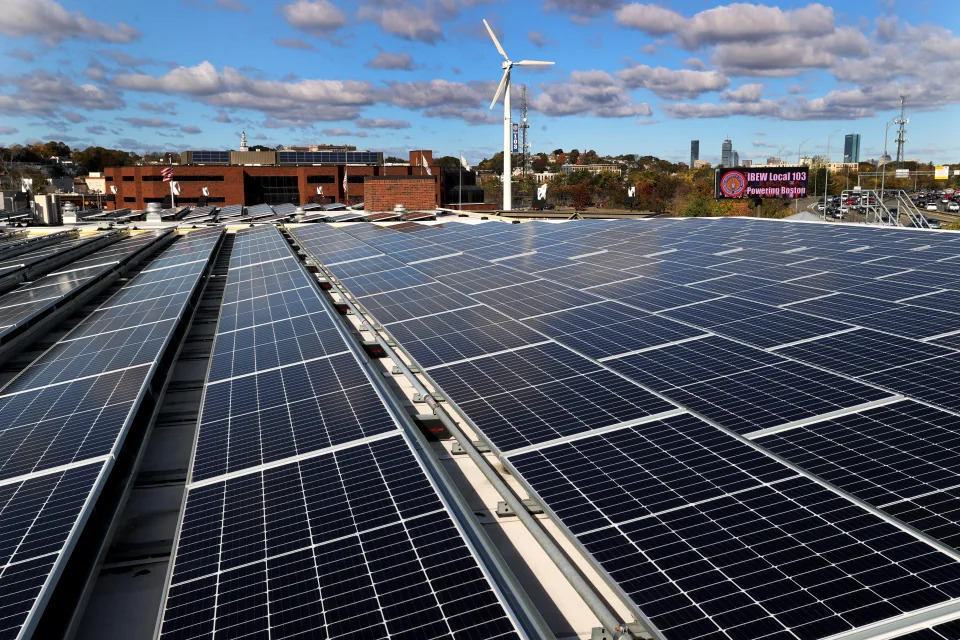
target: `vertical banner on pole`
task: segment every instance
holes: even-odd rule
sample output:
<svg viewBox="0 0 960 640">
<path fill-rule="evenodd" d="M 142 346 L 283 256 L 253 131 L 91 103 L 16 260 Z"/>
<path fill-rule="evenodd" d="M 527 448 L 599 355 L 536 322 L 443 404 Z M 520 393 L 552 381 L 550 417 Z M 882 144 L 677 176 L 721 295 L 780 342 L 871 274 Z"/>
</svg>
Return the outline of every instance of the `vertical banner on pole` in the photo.
<svg viewBox="0 0 960 640">
<path fill-rule="evenodd" d="M 512 126 L 512 136 L 511 153 L 518 153 L 520 149 L 519 148 L 519 124 L 515 123 Z"/>
</svg>

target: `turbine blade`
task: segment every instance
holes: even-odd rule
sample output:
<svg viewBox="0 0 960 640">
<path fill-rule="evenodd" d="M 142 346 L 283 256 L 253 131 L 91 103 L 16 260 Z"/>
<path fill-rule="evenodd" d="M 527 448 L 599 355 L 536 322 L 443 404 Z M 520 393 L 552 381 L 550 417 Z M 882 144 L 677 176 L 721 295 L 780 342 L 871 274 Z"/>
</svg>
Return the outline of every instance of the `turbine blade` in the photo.
<svg viewBox="0 0 960 640">
<path fill-rule="evenodd" d="M 527 66 L 544 65 L 554 65 L 554 62 L 545 61 L 527 60 L 521 60 L 521 61 L 513 63 L 515 65 Z"/>
<path fill-rule="evenodd" d="M 505 70 L 502 78 L 489 108 L 492 109 L 499 100 L 501 96 L 504 92 L 506 86 L 508 82 L 509 74 L 509 69 Z"/>
<path fill-rule="evenodd" d="M 492 40 L 500 54 L 506 59 L 509 60 L 505 52 L 487 21 L 483 18 L 483 22 Z"/>
</svg>

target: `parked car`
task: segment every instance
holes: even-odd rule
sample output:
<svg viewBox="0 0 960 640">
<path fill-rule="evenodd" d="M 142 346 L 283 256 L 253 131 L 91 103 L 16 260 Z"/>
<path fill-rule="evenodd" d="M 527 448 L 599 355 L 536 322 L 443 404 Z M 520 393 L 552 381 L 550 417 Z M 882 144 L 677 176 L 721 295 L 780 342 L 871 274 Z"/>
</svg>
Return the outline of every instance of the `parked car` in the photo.
<svg viewBox="0 0 960 640">
<path fill-rule="evenodd" d="M 960 212 L 960 203 L 954 202 L 952 202 L 947 205 L 947 210 L 950 212 Z"/>
<path fill-rule="evenodd" d="M 925 210 L 928 211 L 937 211 L 938 209 L 937 204 L 933 202 L 926 204 Z"/>
<path fill-rule="evenodd" d="M 928 227 L 932 229 L 940 229 L 942 226 L 941 221 L 935 218 L 926 217 L 925 219 Z"/>
</svg>

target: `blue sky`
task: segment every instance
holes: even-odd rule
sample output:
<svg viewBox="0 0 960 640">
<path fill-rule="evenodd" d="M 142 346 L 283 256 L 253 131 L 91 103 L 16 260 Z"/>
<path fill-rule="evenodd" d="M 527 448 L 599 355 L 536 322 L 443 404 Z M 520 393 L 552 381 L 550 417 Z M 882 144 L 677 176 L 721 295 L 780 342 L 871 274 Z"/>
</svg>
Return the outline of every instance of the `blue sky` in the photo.
<svg viewBox="0 0 960 640">
<path fill-rule="evenodd" d="M 502 106 L 487 110 L 500 76 L 500 59 L 480 20 L 488 18 L 512 59 L 555 60 L 555 67 L 514 69 L 514 105 L 521 82 L 528 86 L 533 149 L 592 148 L 602 154 L 637 153 L 686 162 L 691 138 L 701 140 L 701 158 L 716 163 L 723 138 L 730 136 L 742 159 L 764 159 L 786 146 L 783 156 L 795 159 L 799 142 L 806 153 L 825 153 L 832 131 L 831 157 L 841 160 L 844 133 L 862 133 L 861 158 L 882 154 L 885 123 L 895 116 L 900 92 L 908 93 L 908 159 L 960 163 L 960 4 L 954 0 L 760 4 L 670 0 L 656 4 L 610 0 L 548 0 L 524 2 L 495 0 L 256 0 L 160 0 L 156 2 L 101 0 L 5 0 L 0 22 L 0 144 L 52 138 L 80 147 L 92 144 L 142 150 L 234 149 L 244 128 L 252 145 L 344 143 L 403 156 L 412 148 L 434 148 L 439 155 L 463 152 L 472 163 L 502 147 Z"/>
</svg>

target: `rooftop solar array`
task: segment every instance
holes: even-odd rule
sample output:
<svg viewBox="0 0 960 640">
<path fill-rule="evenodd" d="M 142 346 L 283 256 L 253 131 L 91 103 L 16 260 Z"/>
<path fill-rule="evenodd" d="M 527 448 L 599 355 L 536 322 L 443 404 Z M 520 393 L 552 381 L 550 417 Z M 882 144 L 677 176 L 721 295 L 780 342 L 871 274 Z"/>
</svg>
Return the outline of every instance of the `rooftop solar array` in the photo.
<svg viewBox="0 0 960 640">
<path fill-rule="evenodd" d="M 29 635 L 98 494 L 176 329 L 222 236 L 222 228 L 193 232 L 166 249 L 74 328 L 0 390 L 0 548 L 0 638 Z M 145 236 L 110 247 L 128 250 Z M 69 270 L 51 277 L 68 276 Z"/>
<path fill-rule="evenodd" d="M 960 469 L 953 461 L 960 432 L 960 405 L 954 387 L 960 371 L 960 235 L 895 229 L 732 219 L 447 225 L 410 235 L 371 225 L 298 227 L 291 230 L 301 247 L 325 267 L 403 347 L 568 535 L 593 561 L 654 633 L 669 640 L 702 638 L 803 640 L 913 628 L 960 613 Z M 919 632 L 922 638 L 952 637 L 942 624 Z"/>
<path fill-rule="evenodd" d="M 0 343 L 4 342 L 21 327 L 34 321 L 41 315 L 60 305 L 96 283 L 107 273 L 120 268 L 168 235 L 170 231 L 142 233 L 126 238 L 66 265 L 57 271 L 42 277 L 0 296 Z"/>
<path fill-rule="evenodd" d="M 220 637 L 402 638 L 519 638 L 514 623 L 401 429 L 322 300 L 319 287 L 274 226 L 239 230 L 233 249 L 202 406 L 199 429 L 161 624 L 161 638 Z"/>
<path fill-rule="evenodd" d="M 121 239 L 123 235 L 118 231 L 84 234 L 70 233 L 61 237 L 57 242 L 44 244 L 18 255 L 4 259 L 0 256 L 0 291 L 6 291 L 26 281 L 34 279 L 78 258 Z"/>
</svg>

